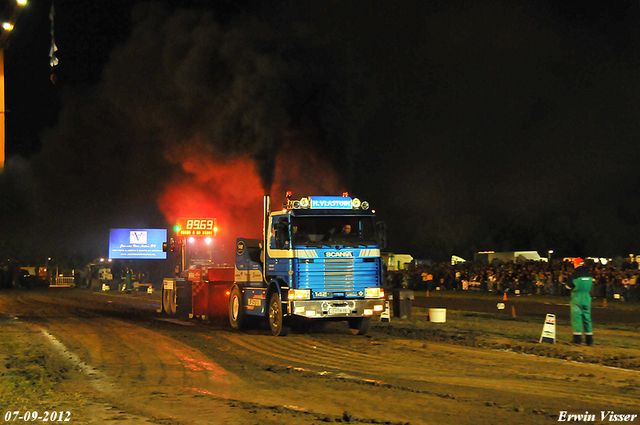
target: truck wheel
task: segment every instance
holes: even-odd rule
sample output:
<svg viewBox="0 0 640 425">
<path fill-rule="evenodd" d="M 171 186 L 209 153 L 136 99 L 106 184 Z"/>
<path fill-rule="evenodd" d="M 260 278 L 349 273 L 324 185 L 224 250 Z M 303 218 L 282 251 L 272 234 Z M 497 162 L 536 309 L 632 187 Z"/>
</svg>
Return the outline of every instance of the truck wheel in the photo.
<svg viewBox="0 0 640 425">
<path fill-rule="evenodd" d="M 290 327 L 286 325 L 284 320 L 281 300 L 278 292 L 274 292 L 270 297 L 269 301 L 268 310 L 268 318 L 270 327 L 273 335 L 276 336 L 285 336 L 290 332 Z"/>
<path fill-rule="evenodd" d="M 367 334 L 370 328 L 371 322 L 371 317 L 365 318 L 352 318 L 348 320 L 349 327 L 353 335 L 363 335 Z"/>
<path fill-rule="evenodd" d="M 233 329 L 239 330 L 244 328 L 246 320 L 241 291 L 237 286 L 234 286 L 231 292 L 229 299 L 229 318 L 230 324 Z"/>
<path fill-rule="evenodd" d="M 170 315 L 175 315 L 176 313 L 175 293 L 174 290 L 164 289 L 163 287 L 162 298 L 162 306 L 164 312 Z"/>
</svg>

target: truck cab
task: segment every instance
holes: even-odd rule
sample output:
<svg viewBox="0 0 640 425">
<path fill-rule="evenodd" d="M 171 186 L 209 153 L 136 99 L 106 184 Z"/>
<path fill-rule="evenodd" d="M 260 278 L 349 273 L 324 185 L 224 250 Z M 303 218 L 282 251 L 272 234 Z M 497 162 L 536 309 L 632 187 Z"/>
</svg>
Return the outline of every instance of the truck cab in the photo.
<svg viewBox="0 0 640 425">
<path fill-rule="evenodd" d="M 239 238 L 236 245 L 235 286 L 231 292 L 229 313 L 231 325 L 236 328 L 241 327 L 246 316 L 262 316 L 268 318 L 273 335 L 287 335 L 291 321 L 295 317 L 313 321 L 347 321 L 353 334 L 365 334 L 369 329 L 372 317 L 379 316 L 384 308 L 384 293 L 382 287 L 382 262 L 380 252 L 385 243 L 385 229 L 383 223 L 376 223 L 374 214 L 367 203 L 348 196 L 310 196 L 294 201 L 288 193 L 287 201 L 280 210 L 270 212 L 270 200 L 265 196 L 264 239 L 260 240 Z"/>
</svg>

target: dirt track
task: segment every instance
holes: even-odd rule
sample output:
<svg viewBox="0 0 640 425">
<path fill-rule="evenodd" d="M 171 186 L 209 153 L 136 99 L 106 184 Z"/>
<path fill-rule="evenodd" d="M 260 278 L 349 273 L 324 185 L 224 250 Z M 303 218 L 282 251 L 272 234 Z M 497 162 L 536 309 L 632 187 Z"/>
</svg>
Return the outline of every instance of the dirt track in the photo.
<svg viewBox="0 0 640 425">
<path fill-rule="evenodd" d="M 27 292 L 11 291 L 0 293 L 1 332 L 30 332 L 73 363 L 62 389 L 78 394 L 78 403 L 69 407 L 75 423 L 101 423 L 117 419 L 119 423 L 208 424 L 317 424 L 329 422 L 440 424 L 513 424 L 556 423 L 563 411 L 573 414 L 605 411 L 614 410 L 618 413 L 639 413 L 640 372 L 554 358 L 517 354 L 512 351 L 470 347 L 455 343 L 420 339 L 439 325 L 426 322 L 392 319 L 392 323 L 379 323 L 367 337 L 351 337 L 344 323 L 331 324 L 322 332 L 308 333 L 294 330 L 288 337 L 274 338 L 263 328 L 235 334 L 223 323 L 182 325 L 158 319 L 156 294 L 114 295 L 77 290 L 47 290 Z M 571 347 L 573 353 L 608 355 L 604 348 Z"/>
</svg>

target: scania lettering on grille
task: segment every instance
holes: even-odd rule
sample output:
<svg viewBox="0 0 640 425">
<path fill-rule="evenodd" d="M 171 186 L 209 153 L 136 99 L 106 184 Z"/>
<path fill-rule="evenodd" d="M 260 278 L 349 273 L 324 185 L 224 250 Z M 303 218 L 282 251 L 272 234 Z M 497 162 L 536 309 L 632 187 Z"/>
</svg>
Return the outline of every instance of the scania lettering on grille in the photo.
<svg viewBox="0 0 640 425">
<path fill-rule="evenodd" d="M 325 252 L 325 257 L 337 258 L 352 257 L 353 257 L 353 251 L 342 251 L 340 252 Z"/>
</svg>

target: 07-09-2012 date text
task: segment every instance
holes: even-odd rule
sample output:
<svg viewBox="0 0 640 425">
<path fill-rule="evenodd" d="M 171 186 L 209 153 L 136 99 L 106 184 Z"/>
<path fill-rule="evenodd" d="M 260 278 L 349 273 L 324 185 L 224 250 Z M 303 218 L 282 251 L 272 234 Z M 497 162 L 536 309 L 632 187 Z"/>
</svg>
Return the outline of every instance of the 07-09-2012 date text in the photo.
<svg viewBox="0 0 640 425">
<path fill-rule="evenodd" d="M 4 415 L 4 422 L 24 421 L 35 422 L 33 421 L 52 422 L 69 422 L 71 417 L 71 412 L 67 411 L 46 411 L 42 413 L 35 411 L 7 411 Z"/>
</svg>

